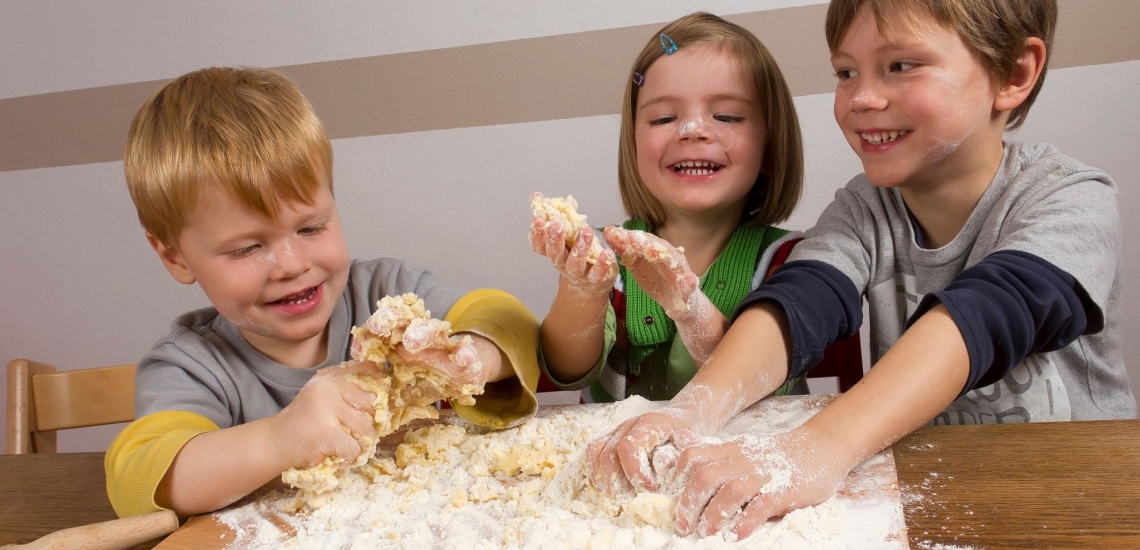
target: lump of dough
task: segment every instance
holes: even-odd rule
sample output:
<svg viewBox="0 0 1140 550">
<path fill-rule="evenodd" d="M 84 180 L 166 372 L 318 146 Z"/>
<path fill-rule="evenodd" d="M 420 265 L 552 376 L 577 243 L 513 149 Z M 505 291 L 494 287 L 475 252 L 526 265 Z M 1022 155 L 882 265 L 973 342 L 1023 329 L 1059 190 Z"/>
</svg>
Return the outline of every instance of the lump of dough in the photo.
<svg viewBox="0 0 1140 550">
<path fill-rule="evenodd" d="M 474 396 L 483 393 L 483 387 L 469 384 L 457 385 L 437 372 L 419 365 L 404 364 L 396 352 L 396 346 L 402 343 L 408 351 L 417 352 L 427 349 L 441 349 L 449 353 L 453 361 L 472 348 L 470 335 L 465 335 L 458 341 L 450 340 L 450 323 L 431 317 L 422 300 L 411 292 L 400 296 L 386 296 L 377 303 L 377 309 L 361 327 L 354 327 L 351 354 L 355 360 L 390 366 L 385 377 L 379 378 L 349 374 L 347 378 L 363 389 L 375 394 L 374 437 L 362 436 L 358 438 L 362 451 L 354 462 L 348 463 L 341 458 L 326 457 L 321 464 L 305 469 L 290 469 L 282 474 L 282 481 L 302 490 L 299 499 L 311 505 L 325 500 L 316 497 L 339 486 L 338 476 L 348 469 L 363 466 L 374 456 L 379 440 L 415 419 L 439 417 L 434 402 L 444 398 L 463 404 L 474 404 Z M 471 364 L 474 369 L 483 368 L 476 358 L 456 362 Z"/>
<path fill-rule="evenodd" d="M 532 214 L 535 218 L 543 219 L 548 224 L 553 221 L 559 221 L 562 225 L 567 248 L 573 248 L 577 240 L 578 234 L 581 228 L 588 227 L 586 223 L 587 217 L 578 213 L 576 200 L 570 195 L 563 198 L 546 198 L 540 193 L 536 192 L 531 195 L 530 202 Z M 587 254 L 587 262 L 591 264 L 595 263 L 603 249 L 598 239 L 595 237 Z"/>
</svg>

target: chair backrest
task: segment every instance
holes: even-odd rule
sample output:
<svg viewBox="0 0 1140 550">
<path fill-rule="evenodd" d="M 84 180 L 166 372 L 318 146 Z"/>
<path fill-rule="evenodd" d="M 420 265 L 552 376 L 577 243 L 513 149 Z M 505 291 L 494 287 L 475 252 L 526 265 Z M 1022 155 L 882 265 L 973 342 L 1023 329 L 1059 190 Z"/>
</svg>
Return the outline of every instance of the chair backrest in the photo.
<svg viewBox="0 0 1140 550">
<path fill-rule="evenodd" d="M 17 358 L 8 364 L 7 454 L 52 453 L 56 451 L 56 430 L 127 422 L 134 419 L 135 364 L 64 371 L 60 371 L 53 365 Z"/>
</svg>

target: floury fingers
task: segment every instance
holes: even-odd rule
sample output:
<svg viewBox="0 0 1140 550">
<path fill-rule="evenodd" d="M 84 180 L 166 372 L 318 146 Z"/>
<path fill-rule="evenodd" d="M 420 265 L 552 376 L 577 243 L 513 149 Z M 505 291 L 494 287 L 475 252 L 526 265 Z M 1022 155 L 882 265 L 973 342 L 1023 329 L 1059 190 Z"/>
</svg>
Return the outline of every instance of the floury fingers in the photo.
<svg viewBox="0 0 1140 550">
<path fill-rule="evenodd" d="M 545 198 L 540 192 L 536 192 L 531 195 L 530 200 L 532 215 L 537 219 L 544 220 L 544 227 L 548 227 L 550 223 L 557 221 L 561 224 L 567 248 L 572 250 L 582 227 L 588 227 L 586 223 L 587 217 L 578 213 L 576 200 L 572 196 L 549 198 Z M 596 262 L 603 249 L 597 238 L 592 242 L 588 252 L 586 262 L 592 265 Z"/>
</svg>

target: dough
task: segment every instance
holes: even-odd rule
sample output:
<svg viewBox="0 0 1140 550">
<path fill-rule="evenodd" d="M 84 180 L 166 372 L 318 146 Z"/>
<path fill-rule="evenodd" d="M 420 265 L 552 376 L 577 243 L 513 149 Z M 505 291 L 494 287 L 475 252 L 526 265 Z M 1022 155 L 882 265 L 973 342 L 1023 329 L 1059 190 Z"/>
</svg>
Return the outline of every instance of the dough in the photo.
<svg viewBox="0 0 1140 550">
<path fill-rule="evenodd" d="M 366 465 L 375 454 L 379 440 L 415 419 L 439 417 L 434 403 L 443 398 L 461 404 L 470 405 L 474 403 L 474 396 L 484 392 L 481 386 L 455 384 L 435 371 L 421 366 L 404 364 L 395 351 L 399 343 L 413 353 L 433 348 L 445 350 L 456 363 L 472 365 L 475 369 L 483 368 L 476 354 L 469 334 L 456 341 L 450 338 L 450 323 L 431 317 L 422 300 L 411 292 L 398 297 L 386 296 L 377 303 L 377 309 L 362 327 L 354 327 L 351 354 L 355 360 L 390 366 L 387 377 L 377 378 L 350 374 L 346 377 L 363 389 L 375 394 L 374 437 L 357 437 L 362 449 L 355 462 L 349 463 L 340 458 L 326 457 L 321 464 L 305 469 L 290 469 L 282 474 L 282 480 L 292 486 L 300 489 L 299 500 L 315 508 L 325 501 L 318 496 L 339 486 L 338 478 L 345 470 Z"/>
<path fill-rule="evenodd" d="M 587 217 L 578 213 L 576 200 L 570 194 L 564 198 L 546 198 L 540 193 L 536 192 L 531 195 L 530 202 L 533 216 L 548 222 L 559 221 L 564 229 L 565 242 L 568 248 L 573 248 L 581 228 L 588 227 L 586 223 Z M 603 249 L 598 239 L 595 237 L 587 254 L 587 263 L 594 264 L 599 256 Z"/>
</svg>

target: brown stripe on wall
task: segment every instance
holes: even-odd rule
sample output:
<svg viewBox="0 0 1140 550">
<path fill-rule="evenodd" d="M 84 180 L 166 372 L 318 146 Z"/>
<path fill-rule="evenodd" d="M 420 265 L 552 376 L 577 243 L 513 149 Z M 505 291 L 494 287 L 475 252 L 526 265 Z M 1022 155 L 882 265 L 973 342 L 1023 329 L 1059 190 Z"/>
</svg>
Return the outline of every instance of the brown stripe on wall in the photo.
<svg viewBox="0 0 1140 550">
<path fill-rule="evenodd" d="M 442 49 L 280 67 L 309 97 L 333 139 L 592 116 L 619 113 L 622 92 L 633 58 L 661 25 L 655 24 Z M 7 171 L 120 160 L 128 124 L 145 99 L 166 80 L 83 89 L 0 100 L 0 171 Z M 1052 68 L 1102 64 L 1140 59 L 1140 3 L 1135 0 L 1063 0 Z M 726 17 L 754 32 L 774 54 L 796 96 L 831 92 L 834 84 L 822 28 L 826 4 L 736 14 Z"/>
</svg>

